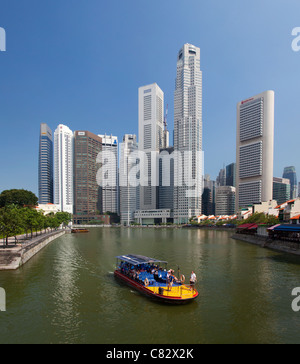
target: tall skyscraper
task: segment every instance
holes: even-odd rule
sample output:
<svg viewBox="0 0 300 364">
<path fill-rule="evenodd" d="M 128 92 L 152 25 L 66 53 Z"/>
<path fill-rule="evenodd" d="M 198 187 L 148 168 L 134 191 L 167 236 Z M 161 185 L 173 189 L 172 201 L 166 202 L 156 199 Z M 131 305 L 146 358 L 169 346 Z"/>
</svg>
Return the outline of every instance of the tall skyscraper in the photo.
<svg viewBox="0 0 300 364">
<path fill-rule="evenodd" d="M 76 131 L 74 137 L 74 213 L 73 220 L 76 224 L 85 223 L 97 218 L 100 213 L 100 187 L 97 182 L 97 173 L 100 166 L 96 161 L 98 156 L 102 149 L 102 139 L 96 135 L 88 131 Z"/>
<path fill-rule="evenodd" d="M 158 197 L 159 202 L 158 209 L 169 209 L 173 211 L 174 206 L 173 202 L 174 190 L 174 158 L 166 158 L 167 164 L 166 168 L 163 160 L 166 156 L 171 155 L 174 151 L 174 147 L 169 147 L 160 149 L 159 168 L 159 199 Z"/>
<path fill-rule="evenodd" d="M 177 72 L 174 99 L 174 148 L 176 155 L 174 170 L 174 222 L 179 223 L 187 223 L 190 217 L 201 215 L 202 183 L 203 179 L 202 152 L 202 73 L 200 69 L 200 48 L 194 46 L 189 44 L 185 44 L 178 54 L 177 61 Z"/>
<path fill-rule="evenodd" d="M 236 185 L 236 164 L 234 163 L 232 163 L 226 166 L 226 186 L 231 186 L 235 187 Z"/>
<path fill-rule="evenodd" d="M 289 166 L 291 167 L 285 167 L 283 173 L 283 178 L 285 178 L 289 179 L 290 183 L 290 198 L 293 199 L 297 197 L 297 177 L 296 170 L 294 166 Z"/>
<path fill-rule="evenodd" d="M 101 202 L 101 212 L 104 213 L 109 212 L 119 214 L 119 197 L 118 176 L 118 138 L 115 136 L 105 134 L 103 135 L 98 135 L 102 140 L 102 147 L 103 161 L 105 164 L 106 173 L 104 174 L 102 183 Z"/>
<path fill-rule="evenodd" d="M 44 204 L 53 203 L 53 143 L 52 132 L 48 125 L 42 122 L 40 126 L 39 151 L 38 183 L 39 185 L 39 204 Z"/>
<path fill-rule="evenodd" d="M 58 205 L 60 210 L 66 212 L 73 213 L 73 144 L 73 133 L 67 126 L 60 124 L 55 131 L 54 136 L 54 192 L 54 202 Z"/>
<path fill-rule="evenodd" d="M 156 83 L 144 86 L 139 88 L 139 150 L 144 152 L 147 157 L 147 163 L 143 163 L 141 166 L 141 181 L 143 178 L 145 182 L 140 188 L 140 208 L 143 210 L 152 210 L 158 208 L 158 165 L 157 160 L 160 148 L 164 147 L 163 135 L 164 137 L 164 94 L 163 92 Z"/>
<path fill-rule="evenodd" d="M 136 135 L 127 134 L 123 137 L 123 141 L 120 145 L 120 168 L 119 172 L 120 190 L 120 216 L 121 224 L 128 226 L 134 221 L 134 212 L 139 209 L 139 186 L 134 184 L 130 179 L 130 172 L 137 164 L 137 153 L 138 147 Z"/>
<path fill-rule="evenodd" d="M 274 137 L 274 91 L 267 91 L 242 101 L 237 104 L 237 121 L 236 166 L 237 173 L 236 176 L 236 211 L 243 207 L 258 203 L 270 201 L 273 197 L 273 171 Z"/>
</svg>

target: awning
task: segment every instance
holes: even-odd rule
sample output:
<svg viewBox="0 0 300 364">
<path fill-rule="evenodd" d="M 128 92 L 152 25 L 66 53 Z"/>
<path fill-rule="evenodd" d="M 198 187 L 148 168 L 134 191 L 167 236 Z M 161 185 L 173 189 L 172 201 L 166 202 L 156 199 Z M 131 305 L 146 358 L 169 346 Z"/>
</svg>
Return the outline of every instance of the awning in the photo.
<svg viewBox="0 0 300 364">
<path fill-rule="evenodd" d="M 249 224 L 244 224 L 237 227 L 237 229 L 255 229 L 259 226 L 255 223 L 247 223 Z"/>
<path fill-rule="evenodd" d="M 278 232 L 282 231 L 289 232 L 300 232 L 300 224 L 298 225 L 292 224 L 288 224 L 290 225 L 282 225 L 276 226 L 274 227 L 273 231 Z"/>
<path fill-rule="evenodd" d="M 159 260 L 152 258 L 140 255 L 123 255 L 121 256 L 117 256 L 116 258 L 121 260 L 122 261 L 132 264 L 133 266 L 141 264 L 145 264 L 162 263 L 168 263 L 165 261 Z"/>
<path fill-rule="evenodd" d="M 278 225 L 275 225 L 267 229 L 268 230 L 273 230 L 277 227 L 281 225 L 280 224 L 276 224 Z"/>
</svg>

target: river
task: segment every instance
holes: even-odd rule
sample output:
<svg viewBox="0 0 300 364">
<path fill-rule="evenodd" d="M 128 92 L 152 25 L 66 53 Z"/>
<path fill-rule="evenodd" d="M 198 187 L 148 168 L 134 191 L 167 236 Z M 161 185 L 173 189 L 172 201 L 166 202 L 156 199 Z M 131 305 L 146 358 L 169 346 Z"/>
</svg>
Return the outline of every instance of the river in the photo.
<svg viewBox="0 0 300 364">
<path fill-rule="evenodd" d="M 231 232 L 193 229 L 153 228 L 92 228 L 88 234 L 67 234 L 55 240 L 17 271 L 0 271 L 0 286 L 6 290 L 6 312 L 0 312 L 0 343 L 41 343 L 168 344 L 233 343 L 299 343 L 300 312 L 294 312 L 291 306 L 294 297 L 290 294 L 295 287 L 300 287 L 300 257 L 273 251 L 231 239 Z M 172 306 L 159 303 L 144 296 L 116 280 L 113 274 L 117 254 L 140 254 L 169 261 L 168 266 L 188 277 L 193 269 L 197 273 L 199 297 L 188 305 Z"/>
</svg>

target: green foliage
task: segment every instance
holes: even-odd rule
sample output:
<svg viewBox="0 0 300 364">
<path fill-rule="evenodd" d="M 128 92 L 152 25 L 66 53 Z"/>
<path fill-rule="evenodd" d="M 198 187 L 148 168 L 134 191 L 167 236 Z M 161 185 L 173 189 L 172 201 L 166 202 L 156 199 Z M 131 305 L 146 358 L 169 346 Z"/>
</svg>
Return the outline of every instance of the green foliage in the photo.
<svg viewBox="0 0 300 364">
<path fill-rule="evenodd" d="M 271 215 L 266 215 L 263 213 L 254 213 L 254 214 L 245 220 L 239 221 L 239 225 L 243 224 L 252 223 L 270 225 L 275 225 L 279 223 L 279 219 L 275 216 Z"/>
<path fill-rule="evenodd" d="M 20 207 L 29 206 L 36 206 L 38 202 L 38 199 L 36 195 L 30 191 L 29 191 L 22 189 L 10 189 L 12 190 L 7 190 L 3 191 L 0 195 L 0 208 L 3 207 L 12 205 L 16 205 Z"/>
<path fill-rule="evenodd" d="M 51 214 L 46 216 L 40 211 L 27 207 L 20 207 L 17 205 L 10 205 L 0 208 L 0 233 L 5 239 L 8 245 L 8 237 L 14 236 L 25 233 L 30 232 L 32 239 L 34 230 L 37 233 L 42 230 L 47 228 L 54 229 L 58 229 L 62 225 L 66 225 L 70 222 L 72 218 L 71 214 L 64 212 L 59 212 L 55 215 Z"/>
</svg>

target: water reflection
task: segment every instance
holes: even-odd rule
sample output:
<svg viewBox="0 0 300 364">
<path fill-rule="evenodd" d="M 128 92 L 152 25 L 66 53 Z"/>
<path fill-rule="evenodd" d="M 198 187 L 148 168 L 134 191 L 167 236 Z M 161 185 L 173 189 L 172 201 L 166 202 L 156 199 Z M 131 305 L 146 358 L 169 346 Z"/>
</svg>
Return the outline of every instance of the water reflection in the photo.
<svg viewBox="0 0 300 364">
<path fill-rule="evenodd" d="M 300 285 L 299 276 L 300 270 L 299 259 L 231 239 L 229 232 L 194 229 L 101 228 L 91 230 L 89 234 L 69 234 L 52 243 L 19 271 L 0 273 L 0 286 L 8 285 L 8 312 L 6 316 L 0 315 L 1 325 L 5 330 L 0 331 L 0 342 L 109 343 L 155 343 L 159 344 L 204 343 L 297 343 L 300 315 L 291 310 L 291 289 Z M 196 272 L 198 280 L 199 299 L 182 307 L 162 305 L 143 296 L 116 280 L 113 275 L 117 255 L 131 253 L 145 255 L 169 261 L 168 266 L 177 272 L 177 266 L 188 281 L 191 270 Z"/>
</svg>

